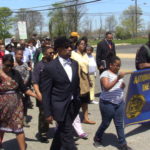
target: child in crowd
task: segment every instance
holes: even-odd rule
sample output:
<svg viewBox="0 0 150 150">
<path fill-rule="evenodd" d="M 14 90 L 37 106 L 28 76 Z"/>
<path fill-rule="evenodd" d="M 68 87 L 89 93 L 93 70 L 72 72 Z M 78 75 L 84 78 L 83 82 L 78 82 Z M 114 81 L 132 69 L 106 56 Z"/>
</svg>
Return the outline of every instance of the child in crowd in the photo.
<svg viewBox="0 0 150 150">
<path fill-rule="evenodd" d="M 89 65 L 88 63 L 89 69 L 88 67 L 89 75 L 92 87 L 91 85 L 90 89 L 90 101 L 91 99 L 90 103 L 94 104 L 98 104 L 99 103 L 95 101 L 95 85 L 96 71 L 96 66 L 97 68 L 95 59 L 93 55 L 93 47 L 89 46 L 86 47 L 86 52 L 88 57 L 88 61 Z"/>
</svg>

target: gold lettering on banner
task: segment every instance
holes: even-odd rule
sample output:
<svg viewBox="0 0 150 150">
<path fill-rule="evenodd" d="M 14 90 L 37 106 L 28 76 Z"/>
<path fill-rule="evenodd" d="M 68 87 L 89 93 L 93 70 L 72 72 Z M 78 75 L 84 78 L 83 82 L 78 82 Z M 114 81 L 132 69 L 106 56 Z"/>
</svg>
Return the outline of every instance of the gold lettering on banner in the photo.
<svg viewBox="0 0 150 150">
<path fill-rule="evenodd" d="M 150 90 L 150 84 L 148 83 L 146 83 L 142 85 L 142 91 L 145 91 Z"/>
<path fill-rule="evenodd" d="M 138 75 L 134 77 L 133 82 L 135 84 L 139 84 L 137 83 L 143 82 L 147 80 L 150 80 L 150 73 L 148 74 Z"/>
</svg>

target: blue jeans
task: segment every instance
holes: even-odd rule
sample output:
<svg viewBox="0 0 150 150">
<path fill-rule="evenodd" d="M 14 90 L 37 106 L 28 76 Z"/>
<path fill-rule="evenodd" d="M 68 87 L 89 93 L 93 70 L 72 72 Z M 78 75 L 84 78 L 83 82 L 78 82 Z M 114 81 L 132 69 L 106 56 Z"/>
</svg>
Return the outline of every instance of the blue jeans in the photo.
<svg viewBox="0 0 150 150">
<path fill-rule="evenodd" d="M 124 102 L 122 102 L 119 104 L 113 104 L 109 102 L 102 100 L 101 100 L 99 105 L 102 118 L 102 122 L 97 131 L 95 135 L 95 139 L 102 139 L 103 134 L 105 130 L 109 127 L 111 120 L 113 119 L 116 129 L 118 137 L 118 140 L 120 145 L 125 144 L 126 144 L 125 136 L 124 131 L 123 121 L 124 113 Z"/>
</svg>

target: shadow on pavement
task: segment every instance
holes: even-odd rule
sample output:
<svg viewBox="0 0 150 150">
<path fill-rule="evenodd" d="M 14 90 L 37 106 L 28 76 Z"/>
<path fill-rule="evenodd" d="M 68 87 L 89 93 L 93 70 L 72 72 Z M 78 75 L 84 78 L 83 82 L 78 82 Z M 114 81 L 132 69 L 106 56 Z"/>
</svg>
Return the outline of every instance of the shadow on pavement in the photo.
<svg viewBox="0 0 150 150">
<path fill-rule="evenodd" d="M 5 150 L 19 150 L 19 148 L 18 143 L 16 139 L 13 139 L 3 142 L 3 146 Z M 39 141 L 35 139 L 31 139 L 26 137 L 25 140 L 26 141 L 39 142 Z"/>
<path fill-rule="evenodd" d="M 28 141 L 31 142 L 29 141 L 34 142 L 40 142 L 36 139 L 31 139 L 26 137 L 25 140 L 26 141 Z"/>
<path fill-rule="evenodd" d="M 5 150 L 19 150 L 18 144 L 16 139 L 11 139 L 13 140 L 10 140 L 3 142 L 3 146 Z"/>
<path fill-rule="evenodd" d="M 145 131 L 150 129 L 150 123 L 143 123 L 145 124 L 140 124 L 142 125 L 133 130 L 127 133 L 126 136 L 127 137 L 137 134 L 142 133 L 140 132 L 145 132 Z"/>
<path fill-rule="evenodd" d="M 104 147 L 106 147 L 110 145 L 114 147 L 118 148 L 118 143 L 117 136 L 115 134 L 109 133 L 104 133 L 102 142 Z"/>
</svg>

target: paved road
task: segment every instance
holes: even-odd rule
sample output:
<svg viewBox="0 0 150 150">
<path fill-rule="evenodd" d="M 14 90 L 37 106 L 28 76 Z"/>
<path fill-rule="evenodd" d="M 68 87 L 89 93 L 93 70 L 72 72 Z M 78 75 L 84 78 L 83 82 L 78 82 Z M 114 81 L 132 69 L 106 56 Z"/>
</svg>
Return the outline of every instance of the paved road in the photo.
<svg viewBox="0 0 150 150">
<path fill-rule="evenodd" d="M 139 49 L 141 45 L 126 45 L 122 46 L 116 46 L 116 51 L 117 55 L 121 58 L 122 64 L 121 70 L 126 71 L 134 71 L 135 69 L 135 58 L 137 50 Z"/>
<path fill-rule="evenodd" d="M 149 150 L 150 144 L 150 123 L 147 123 L 143 125 L 136 125 L 130 126 L 125 128 L 125 131 L 127 139 L 128 144 L 134 149 L 132 150 Z M 43 144 L 39 143 L 35 137 L 35 136 L 37 132 L 37 126 L 38 110 L 34 105 L 34 109 L 30 109 L 29 112 L 29 117 L 31 120 L 30 124 L 31 128 L 25 128 L 26 140 L 26 141 L 28 145 L 28 150 L 49 150 L 50 143 L 51 143 L 54 132 L 54 128 L 52 128 L 56 125 L 50 126 L 49 135 L 49 144 Z M 79 150 L 96 150 L 96 149 L 93 145 L 93 137 L 101 121 L 101 117 L 99 111 L 99 106 L 94 104 L 90 104 L 89 107 L 89 116 L 91 120 L 95 120 L 96 121 L 96 125 L 87 125 L 83 124 L 83 127 L 85 131 L 89 134 L 89 136 L 88 140 L 83 140 L 81 139 L 76 142 L 77 146 Z M 106 131 L 105 135 L 104 136 L 104 143 L 105 147 L 100 149 L 107 150 L 117 150 L 117 140 L 115 128 L 112 121 L 110 126 Z M 15 135 L 11 134 L 6 134 L 4 140 L 4 146 L 6 150 L 19 150 L 17 144 L 15 137 Z M 132 58 L 123 58 L 122 61 L 122 69 L 125 70 L 129 69 L 134 70 L 134 63 L 133 65 L 134 59 Z M 95 92 L 98 97 L 100 89 L 99 84 L 99 78 L 97 75 L 96 84 L 96 92 Z M 124 52 L 127 48 L 123 47 L 117 49 L 117 52 Z M 126 84 L 128 85 L 129 77 L 128 75 L 125 79 Z M 138 48 L 136 47 L 132 47 L 131 45 L 132 51 L 133 49 L 132 54 Z M 96 98 L 97 102 L 99 99 L 97 96 Z"/>
<path fill-rule="evenodd" d="M 128 54 L 132 53 L 136 53 L 137 49 L 142 45 L 138 44 L 136 45 L 117 45 L 116 48 L 117 53 L 128 53 Z"/>
</svg>

